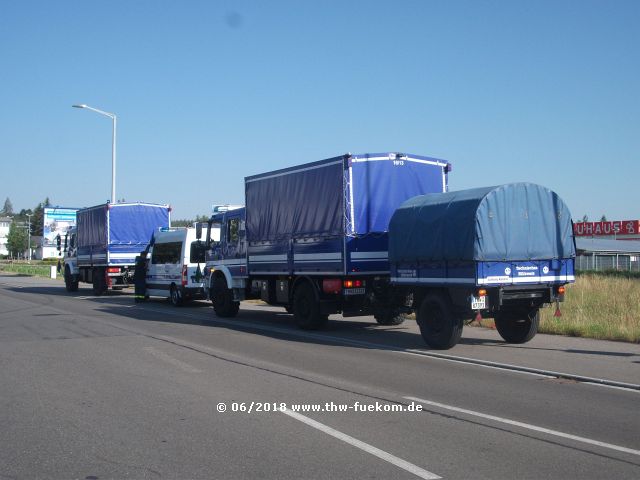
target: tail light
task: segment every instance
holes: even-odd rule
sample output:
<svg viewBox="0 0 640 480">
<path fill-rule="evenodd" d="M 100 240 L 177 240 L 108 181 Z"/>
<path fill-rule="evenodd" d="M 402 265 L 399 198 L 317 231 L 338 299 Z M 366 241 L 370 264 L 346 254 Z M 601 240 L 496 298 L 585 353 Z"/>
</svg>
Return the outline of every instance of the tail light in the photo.
<svg viewBox="0 0 640 480">
<path fill-rule="evenodd" d="M 357 279 L 347 279 L 349 280 L 344 280 L 343 283 L 344 288 L 359 288 L 364 286 L 365 285 L 364 281 Z"/>
<path fill-rule="evenodd" d="M 565 286 L 559 286 L 557 290 L 558 295 L 564 295 L 565 293 Z"/>
<path fill-rule="evenodd" d="M 482 297 L 487 295 L 487 290 L 485 289 L 478 289 L 477 293 L 477 297 Z"/>
<path fill-rule="evenodd" d="M 182 277 L 181 282 L 183 286 L 186 286 L 188 283 L 188 268 L 185 264 L 182 269 Z"/>
<path fill-rule="evenodd" d="M 107 269 L 107 273 L 120 273 L 120 268 L 118 267 L 108 267 Z"/>
</svg>

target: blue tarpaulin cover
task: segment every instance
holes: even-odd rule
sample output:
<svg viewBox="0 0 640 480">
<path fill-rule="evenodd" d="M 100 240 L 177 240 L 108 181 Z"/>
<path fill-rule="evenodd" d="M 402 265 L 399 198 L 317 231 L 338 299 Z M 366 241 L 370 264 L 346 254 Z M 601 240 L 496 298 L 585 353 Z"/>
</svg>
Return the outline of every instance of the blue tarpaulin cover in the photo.
<svg viewBox="0 0 640 480">
<path fill-rule="evenodd" d="M 571 216 L 567 207 L 557 194 L 547 188 L 529 183 L 515 183 L 500 186 L 418 196 L 404 202 L 391 219 L 389 233 L 389 257 L 391 262 L 404 262 L 452 260 L 475 261 L 514 261 L 573 258 L 575 254 Z"/>
<path fill-rule="evenodd" d="M 344 161 L 342 156 L 245 178 L 247 241 L 280 241 L 296 238 L 320 236 L 338 236 L 343 230 L 343 167 Z"/>
<path fill-rule="evenodd" d="M 147 245 L 149 242 L 153 233 L 160 227 L 169 227 L 169 208 L 165 205 L 137 204 L 116 204 L 110 206 L 109 213 L 109 241 L 110 245 L 126 244 L 137 245 Z"/>
<path fill-rule="evenodd" d="M 351 234 L 360 235 L 388 232 L 390 218 L 395 211 L 404 201 L 417 195 L 428 193 L 444 192 L 446 187 L 446 178 L 443 171 L 448 165 L 446 161 L 422 156 L 410 155 L 391 156 L 387 153 L 379 154 L 354 155 L 351 161 L 351 187 L 353 198 L 353 221 Z"/>
<path fill-rule="evenodd" d="M 245 178 L 247 238 L 249 242 L 277 242 L 306 237 L 334 237 L 348 235 L 356 236 L 387 232 L 390 218 L 397 207 L 408 198 L 429 192 L 443 192 L 446 188 L 446 175 L 449 165 L 446 161 L 409 154 L 382 153 L 374 154 L 346 155 L 253 176 Z"/>
<path fill-rule="evenodd" d="M 78 247 L 107 247 L 107 238 L 110 245 L 147 245 L 154 231 L 161 227 L 169 227 L 169 207 L 164 205 L 132 203 L 110 205 L 106 204 L 79 210 L 77 214 L 78 242 Z"/>
<path fill-rule="evenodd" d="M 82 209 L 77 212 L 77 220 L 78 242 L 78 247 L 101 246 L 106 247 L 107 237 L 107 205 L 99 205 L 99 206 Z"/>
</svg>

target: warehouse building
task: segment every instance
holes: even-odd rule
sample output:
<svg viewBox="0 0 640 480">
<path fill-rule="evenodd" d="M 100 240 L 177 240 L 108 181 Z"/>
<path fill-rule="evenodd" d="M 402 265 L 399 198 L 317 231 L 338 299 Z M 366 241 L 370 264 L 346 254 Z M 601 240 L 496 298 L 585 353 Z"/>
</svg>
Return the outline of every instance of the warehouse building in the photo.
<svg viewBox="0 0 640 480">
<path fill-rule="evenodd" d="M 576 236 L 576 270 L 607 270 L 640 271 L 640 240 L 627 240 L 623 241 L 619 240 L 596 238 L 588 238 Z"/>
</svg>

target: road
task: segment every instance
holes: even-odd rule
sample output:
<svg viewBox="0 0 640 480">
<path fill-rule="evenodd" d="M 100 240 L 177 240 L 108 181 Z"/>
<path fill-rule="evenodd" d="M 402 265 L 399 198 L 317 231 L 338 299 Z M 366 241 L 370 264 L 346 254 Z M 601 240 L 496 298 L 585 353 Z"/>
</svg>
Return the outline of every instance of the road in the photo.
<svg viewBox="0 0 640 480">
<path fill-rule="evenodd" d="M 136 305 L 131 295 L 115 294 L 93 298 L 88 287 L 69 295 L 59 281 L 0 274 L 0 478 L 75 478 L 88 480 L 114 478 L 439 478 L 449 479 L 640 478 L 640 390 L 640 345 L 539 335 L 523 346 L 505 345 L 493 330 L 466 327 L 460 344 L 448 352 L 431 352 L 421 340 L 414 321 L 395 327 L 380 327 L 367 317 L 330 321 L 326 331 L 301 332 L 283 310 L 244 303 L 237 319 L 217 319 L 206 301 L 175 309 L 160 299 Z M 291 411 L 299 405 L 316 406 L 323 411 Z M 605 381 L 609 386 L 579 381 L 583 376 Z M 544 375 L 543 371 L 562 372 L 569 376 Z M 508 364 L 538 372 L 514 371 Z"/>
</svg>

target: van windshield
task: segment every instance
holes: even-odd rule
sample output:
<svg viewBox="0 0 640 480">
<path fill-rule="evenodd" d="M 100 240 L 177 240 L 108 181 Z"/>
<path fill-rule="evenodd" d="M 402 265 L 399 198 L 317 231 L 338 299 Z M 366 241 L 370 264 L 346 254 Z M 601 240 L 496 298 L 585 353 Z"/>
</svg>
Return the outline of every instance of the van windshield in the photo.
<svg viewBox="0 0 640 480">
<path fill-rule="evenodd" d="M 205 243 L 201 241 L 195 241 L 191 243 L 190 256 L 190 263 L 205 263 L 205 254 L 206 252 Z"/>
</svg>

